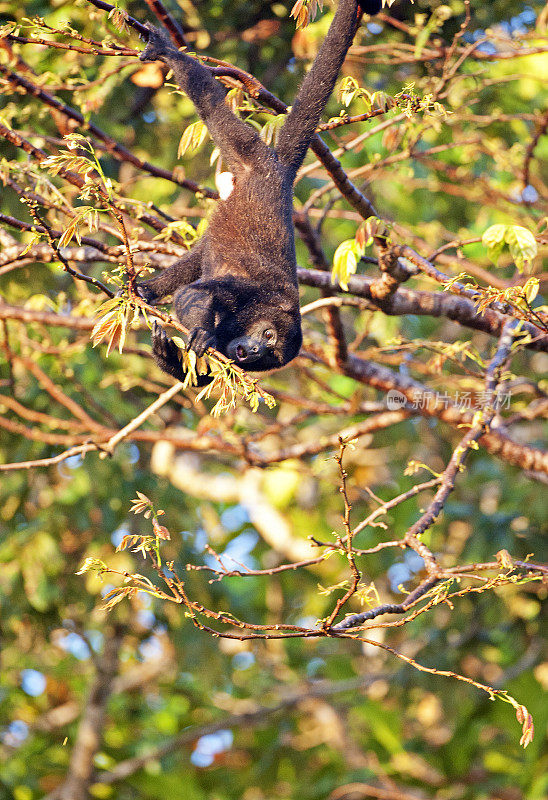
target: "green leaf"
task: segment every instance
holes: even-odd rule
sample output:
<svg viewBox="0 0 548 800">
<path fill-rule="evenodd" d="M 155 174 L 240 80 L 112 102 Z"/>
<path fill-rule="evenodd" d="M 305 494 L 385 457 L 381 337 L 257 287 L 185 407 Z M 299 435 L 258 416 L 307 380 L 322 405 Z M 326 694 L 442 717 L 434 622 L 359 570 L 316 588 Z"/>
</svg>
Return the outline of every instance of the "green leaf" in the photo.
<svg viewBox="0 0 548 800">
<path fill-rule="evenodd" d="M 208 134 L 207 126 L 200 120 L 188 125 L 183 134 L 179 143 L 177 155 L 179 158 L 188 153 L 189 154 L 196 152 L 203 143 Z"/>
<path fill-rule="evenodd" d="M 490 260 L 496 265 L 498 264 L 498 260 L 504 247 L 504 238 L 507 230 L 507 226 L 502 224 L 496 224 L 489 227 L 484 233 L 482 237 L 482 242 L 487 249 L 487 253 Z"/>
<path fill-rule="evenodd" d="M 341 83 L 338 94 L 340 102 L 346 107 L 348 107 L 360 89 L 358 82 L 352 76 L 346 76 Z"/>
<path fill-rule="evenodd" d="M 515 225 L 509 225 L 506 230 L 505 241 L 509 246 L 510 252 L 519 271 L 522 272 L 526 264 L 530 264 L 536 256 L 538 252 L 537 244 L 534 235 L 527 229 L 521 226 Z"/>
<path fill-rule="evenodd" d="M 507 245 L 518 270 L 522 272 L 526 264 L 528 265 L 536 256 L 538 252 L 537 243 L 533 234 L 526 228 L 516 225 L 495 224 L 489 227 L 482 236 L 482 242 L 487 249 L 488 257 L 496 264 L 503 250 Z"/>
<path fill-rule="evenodd" d="M 332 281 L 339 284 L 346 292 L 348 289 L 348 280 L 351 275 L 355 274 L 360 256 L 355 239 L 343 241 L 337 248 L 334 255 L 332 274 Z"/>
<path fill-rule="evenodd" d="M 531 278 L 526 284 L 524 288 L 525 290 L 525 296 L 528 303 L 531 304 L 537 296 L 539 289 L 539 280 L 536 278 Z"/>
</svg>

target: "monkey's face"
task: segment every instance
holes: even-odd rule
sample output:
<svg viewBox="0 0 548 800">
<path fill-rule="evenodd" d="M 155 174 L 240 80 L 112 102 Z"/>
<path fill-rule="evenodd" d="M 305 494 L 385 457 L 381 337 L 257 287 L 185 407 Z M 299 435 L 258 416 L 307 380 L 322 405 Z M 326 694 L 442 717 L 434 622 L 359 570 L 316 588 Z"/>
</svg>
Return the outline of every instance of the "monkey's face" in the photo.
<svg viewBox="0 0 548 800">
<path fill-rule="evenodd" d="M 275 319 L 259 319 L 249 326 L 244 333 L 230 340 L 225 349 L 227 356 L 244 369 L 252 371 L 263 371 L 278 368 L 289 362 L 298 354 L 302 341 L 302 336 L 300 326 L 300 318 L 296 319 L 293 315 L 283 314 L 277 314 Z"/>
</svg>

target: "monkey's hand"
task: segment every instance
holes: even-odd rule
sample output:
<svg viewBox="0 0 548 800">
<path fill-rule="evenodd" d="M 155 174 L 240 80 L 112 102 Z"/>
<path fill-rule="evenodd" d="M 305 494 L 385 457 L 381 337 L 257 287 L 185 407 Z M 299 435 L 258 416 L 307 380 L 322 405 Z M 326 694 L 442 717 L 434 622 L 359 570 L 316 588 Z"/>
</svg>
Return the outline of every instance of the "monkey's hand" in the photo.
<svg viewBox="0 0 548 800">
<path fill-rule="evenodd" d="M 167 335 L 163 329 L 154 320 L 152 331 L 152 343 L 153 347 L 152 352 L 154 359 L 159 367 L 165 372 L 180 381 L 185 381 L 187 375 L 182 365 L 181 356 L 179 349 Z M 197 387 L 202 387 L 207 385 L 211 382 L 213 375 L 208 371 L 206 375 L 197 375 Z"/>
<path fill-rule="evenodd" d="M 161 299 L 156 291 L 151 286 L 147 285 L 150 281 L 144 281 L 144 282 L 136 284 L 135 289 L 135 293 L 143 300 L 150 305 L 154 305 L 159 303 Z"/>
<path fill-rule="evenodd" d="M 216 338 L 214 334 L 200 327 L 195 327 L 190 330 L 188 341 L 188 347 L 194 351 L 198 357 L 203 356 L 207 349 L 210 347 L 216 348 Z"/>
<path fill-rule="evenodd" d="M 156 27 L 149 22 L 144 23 L 148 31 L 148 41 L 146 46 L 139 57 L 142 62 L 146 62 L 160 60 L 164 61 L 168 57 L 178 53 L 178 51 L 167 34 L 162 30 Z"/>
</svg>

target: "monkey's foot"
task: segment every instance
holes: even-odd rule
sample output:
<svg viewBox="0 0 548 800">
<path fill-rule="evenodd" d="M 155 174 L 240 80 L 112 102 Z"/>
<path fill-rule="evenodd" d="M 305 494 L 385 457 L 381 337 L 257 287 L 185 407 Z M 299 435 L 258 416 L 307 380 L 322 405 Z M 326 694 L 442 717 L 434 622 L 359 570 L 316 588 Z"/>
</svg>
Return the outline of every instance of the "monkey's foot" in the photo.
<svg viewBox="0 0 548 800">
<path fill-rule="evenodd" d="M 154 321 L 152 327 L 152 353 L 155 360 L 158 365 L 163 371 L 179 380 L 185 380 L 185 372 L 181 362 L 179 349 L 167 335 L 162 327 Z"/>
<path fill-rule="evenodd" d="M 382 0 L 358 0 L 358 3 L 364 13 L 368 14 L 372 16 L 380 12 L 382 8 Z"/>
<path fill-rule="evenodd" d="M 214 334 L 200 327 L 195 327 L 190 332 L 188 342 L 188 347 L 194 351 L 198 357 L 202 357 L 209 347 L 216 347 L 216 338 Z"/>
<path fill-rule="evenodd" d="M 176 54 L 178 51 L 167 34 L 162 30 L 156 27 L 149 22 L 144 23 L 148 31 L 148 41 L 146 46 L 138 58 L 144 62 L 159 60 L 163 60 L 170 55 Z"/>
</svg>

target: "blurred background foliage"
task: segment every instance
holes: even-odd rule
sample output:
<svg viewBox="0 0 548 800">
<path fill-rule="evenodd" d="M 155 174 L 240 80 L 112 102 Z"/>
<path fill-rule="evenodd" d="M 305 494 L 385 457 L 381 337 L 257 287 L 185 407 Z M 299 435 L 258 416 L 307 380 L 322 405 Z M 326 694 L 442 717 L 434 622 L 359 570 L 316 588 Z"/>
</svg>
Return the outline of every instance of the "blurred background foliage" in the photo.
<svg viewBox="0 0 548 800">
<path fill-rule="evenodd" d="M 124 533 L 147 533 L 145 520 L 127 513 L 137 490 L 151 497 L 173 535 L 163 554 L 178 565 L 212 563 L 204 547 L 208 541 L 228 564 L 267 568 L 291 557 L 311 534 L 324 542 L 341 526 L 342 503 L 336 466 L 330 451 L 253 470 L 229 453 L 178 453 L 166 443 L 123 442 L 108 460 L 93 453 L 44 469 L 3 473 L 0 484 L 2 681 L 0 687 L 0 798 L 34 800 L 56 790 L 67 771 L 83 708 L 98 671 L 106 638 L 121 640 L 90 792 L 95 798 L 215 800 L 357 800 L 361 798 L 461 800 L 541 800 L 548 795 L 548 754 L 546 750 L 548 662 L 543 646 L 545 586 L 533 583 L 460 599 L 453 611 L 443 604 L 403 628 L 379 629 L 371 634 L 427 666 L 458 671 L 480 681 L 508 688 L 534 715 L 538 735 L 526 751 L 521 750 L 515 714 L 507 704 L 494 703 L 466 684 L 417 672 L 372 646 L 346 640 L 231 641 L 215 639 L 195 629 L 181 608 L 139 594 L 107 615 L 97 607 L 111 585 L 75 572 L 90 555 L 129 572 L 145 570 L 139 555 L 113 552 Z M 470 60 L 444 100 L 449 115 L 436 123 L 417 117 L 375 135 L 343 157 L 347 171 L 405 148 L 413 140 L 419 150 L 454 141 L 462 142 L 439 156 L 381 165 L 367 189 L 383 217 L 395 220 L 401 234 L 435 249 L 454 239 L 477 239 L 491 223 L 518 223 L 535 231 L 541 220 L 548 137 L 539 138 L 530 185 L 523 187 L 518 169 L 546 98 L 548 51 L 538 40 L 530 43 L 540 51 L 519 59 Z M 170 169 L 179 164 L 187 178 L 214 187 L 210 141 L 196 154 L 177 159 L 179 136 L 195 116 L 189 101 L 167 89 L 138 84 L 139 65 L 133 60 L 113 74 L 114 61 L 55 49 L 14 46 L 34 72 L 36 80 L 143 158 Z M 547 486 L 481 450 L 472 454 L 442 515 L 424 540 L 449 563 L 489 560 L 502 548 L 518 558 L 546 559 Z M 192 46 L 250 71 L 289 104 L 330 20 L 330 12 L 296 35 L 289 2 L 171 0 L 167 8 L 187 25 Z M 13 323 L 9 336 L 30 348 L 40 368 L 93 415 L 119 428 L 168 384 L 141 354 L 149 333 L 140 331 L 132 350 L 109 356 L 67 329 L 30 326 L 24 334 Z M 280 617 L 296 625 L 326 616 L 331 599 L 319 590 L 346 578 L 344 559 L 334 557 L 313 568 L 264 577 L 212 579 L 207 571 L 188 572 L 189 591 L 209 608 L 232 612 L 260 624 Z M 385 500 L 410 488 L 417 479 L 402 474 L 411 457 L 441 471 L 449 458 L 456 437 L 438 421 L 414 417 L 362 439 L 346 456 L 353 517 L 359 521 L 374 507 L 365 485 Z M 395 95 L 411 83 L 422 96 L 436 81 L 436 63 L 426 60 L 393 61 L 390 49 L 413 35 L 373 20 L 363 25 L 345 69 L 365 87 Z M 263 381 L 266 387 L 348 410 L 334 415 L 314 414 L 295 423 L 297 441 L 310 442 L 364 417 L 351 409 L 376 393 L 322 366 L 305 369 L 295 365 Z M 0 291 L 5 302 L 85 316 L 95 298 L 55 265 L 37 261 L 0 276 Z M 395 363 L 382 347 L 397 334 L 415 340 L 468 340 L 485 354 L 489 339 L 443 319 L 348 312 L 347 323 L 380 362 Z M 252 415 L 244 406 L 215 422 L 188 401 L 161 409 L 156 428 L 257 437 L 266 425 L 280 423 L 268 439 L 267 452 L 285 446 L 284 430 L 295 410 L 281 398 L 275 410 Z M 104 172 L 122 183 L 125 194 L 197 223 L 209 202 L 101 153 Z M 0 23 L 39 15 L 56 28 L 67 22 L 86 36 L 100 40 L 107 31 L 137 47 L 136 36 L 117 33 L 103 13 L 83 2 L 3 0 L 0 4 Z M 490 38 L 533 36 L 543 2 L 472 2 L 473 18 L 466 37 L 486 37 L 483 53 L 490 54 Z M 385 600 L 396 603 L 421 567 L 411 554 L 387 549 L 367 558 L 365 574 Z M 43 147 L 62 134 L 49 108 L 21 94 L 3 93 L 1 117 Z M 360 218 L 340 199 L 323 223 L 322 240 L 329 258 L 341 241 L 354 236 Z M 369 527 L 359 536 L 360 548 L 400 535 L 417 519 L 425 498 L 400 505 L 387 516 L 388 532 Z M 0 431 L 0 459 L 10 462 L 42 457 L 59 451 L 11 430 Z M 418 36 L 439 2 L 396 3 L 391 12 Z M 437 372 L 419 345 L 417 360 L 435 387 L 450 388 L 464 371 L 445 361 Z M 449 43 L 463 21 L 463 2 L 447 0 L 449 13 L 431 36 Z M 462 247 L 463 256 L 502 279 L 512 277 L 512 264 L 490 265 L 480 242 Z M 530 379 L 548 373 L 545 353 L 518 355 L 513 370 Z M 26 381 L 24 403 L 38 412 L 51 413 L 52 400 L 35 381 Z M 267 540 L 252 517 L 256 493 L 273 515 L 274 534 Z M 326 181 L 319 169 L 297 183 L 297 208 Z M 103 779 L 120 763 L 155 751 L 161 749 L 117 783 Z M 30 221 L 15 192 L 1 188 L 1 212 Z M 374 121 L 324 135 L 333 149 L 365 131 Z M 535 418 L 520 428 L 525 441 L 541 444 L 542 426 Z M 141 21 L 152 18 L 145 4 L 137 1 L 118 4 Z M 313 342 L 323 336 L 323 325 L 309 319 L 307 334 Z M 531 398 L 526 392 L 513 399 L 512 412 L 523 412 Z M 2 363 L 3 394 L 9 394 L 12 377 Z M 4 158 L 24 160 L 10 145 L 1 144 Z M 224 498 L 215 491 L 217 477 L 230 483 Z M 276 549 L 276 525 L 291 536 Z M 298 241 L 298 263 L 307 265 L 308 250 Z M 325 119 L 342 109 L 334 95 Z M 66 88 L 73 81 L 94 83 L 84 90 Z M 387 795 L 372 794 L 364 785 L 381 786 Z M 303 303 L 316 297 L 314 289 L 303 289 Z M 105 266 L 91 265 L 90 272 L 100 276 Z"/>
</svg>

